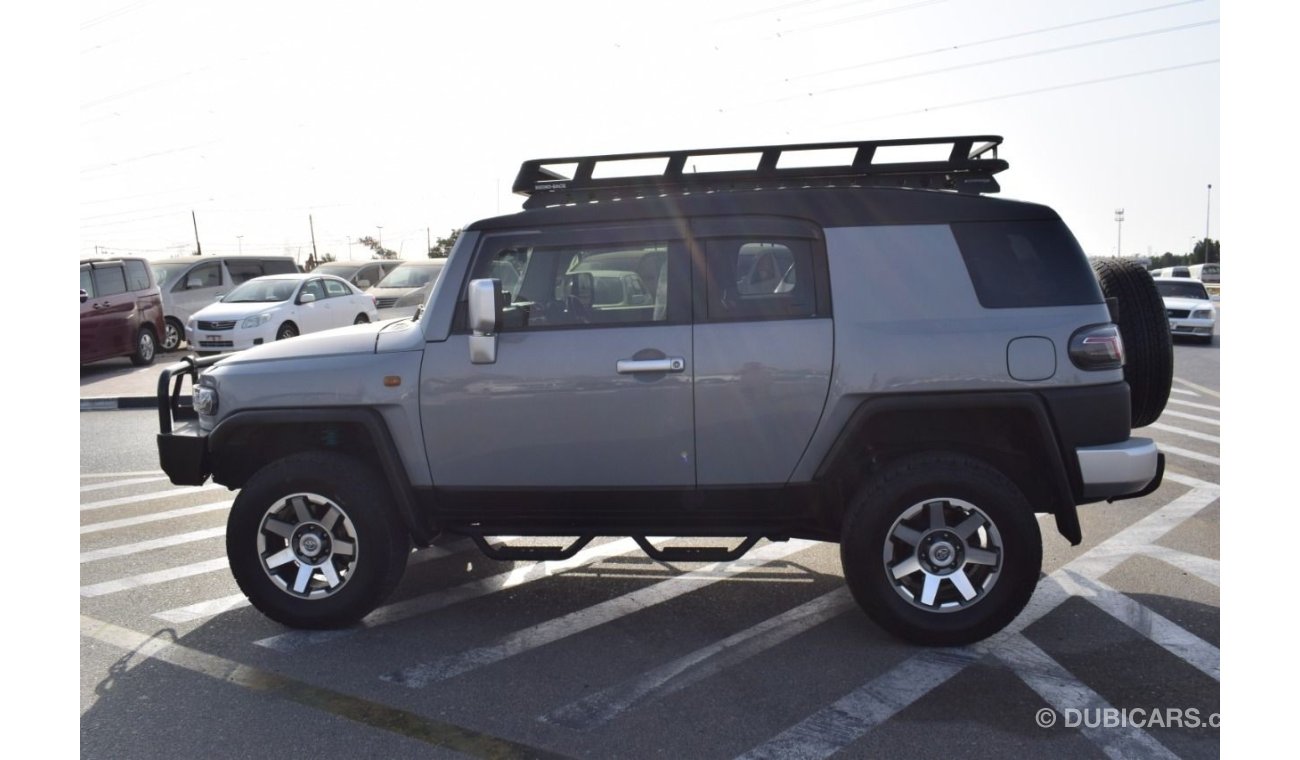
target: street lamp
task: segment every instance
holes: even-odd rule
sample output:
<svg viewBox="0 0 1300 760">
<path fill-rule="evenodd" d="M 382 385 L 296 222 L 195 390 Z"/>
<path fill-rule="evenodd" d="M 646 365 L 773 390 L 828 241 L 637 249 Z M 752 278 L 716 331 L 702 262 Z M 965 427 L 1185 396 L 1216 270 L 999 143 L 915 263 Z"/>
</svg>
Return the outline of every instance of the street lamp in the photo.
<svg viewBox="0 0 1300 760">
<path fill-rule="evenodd" d="M 382 231 L 383 227 L 378 225 L 377 224 L 378 236 L 378 245 L 382 250 Z"/>
<path fill-rule="evenodd" d="M 1210 243 L 1209 230 L 1210 220 L 1211 200 L 1212 184 L 1207 184 L 1207 214 L 1206 221 L 1205 244 L 1205 263 L 1210 263 Z"/>
<path fill-rule="evenodd" d="M 1117 223 L 1117 256 L 1122 258 L 1122 223 L 1124 220 L 1124 214 L 1125 212 L 1123 208 L 1117 208 L 1115 211 L 1115 219 Z"/>
<path fill-rule="evenodd" d="M 243 235 L 236 235 L 239 246 L 239 254 L 242 255 L 242 239 Z"/>
</svg>

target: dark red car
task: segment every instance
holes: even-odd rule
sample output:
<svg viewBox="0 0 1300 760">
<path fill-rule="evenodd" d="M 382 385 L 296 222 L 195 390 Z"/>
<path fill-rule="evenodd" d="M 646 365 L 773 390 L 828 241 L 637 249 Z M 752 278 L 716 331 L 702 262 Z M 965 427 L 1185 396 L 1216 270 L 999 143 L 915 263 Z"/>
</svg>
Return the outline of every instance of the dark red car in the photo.
<svg viewBox="0 0 1300 760">
<path fill-rule="evenodd" d="M 81 260 L 81 364 L 127 355 L 136 366 L 152 365 L 164 327 L 163 312 L 160 291 L 146 259 L 129 257 Z"/>
</svg>

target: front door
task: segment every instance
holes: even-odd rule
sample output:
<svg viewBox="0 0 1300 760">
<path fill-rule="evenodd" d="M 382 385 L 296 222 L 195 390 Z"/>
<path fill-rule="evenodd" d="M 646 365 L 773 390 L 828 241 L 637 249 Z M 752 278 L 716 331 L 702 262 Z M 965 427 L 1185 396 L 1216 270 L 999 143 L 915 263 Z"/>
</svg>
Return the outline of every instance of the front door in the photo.
<svg viewBox="0 0 1300 760">
<path fill-rule="evenodd" d="M 470 279 L 499 279 L 508 301 L 499 330 L 495 363 L 471 364 L 463 305 L 448 341 L 427 344 L 421 383 L 422 421 L 434 483 L 440 487 L 563 488 L 694 487 L 695 467 L 690 267 L 684 243 L 670 227 L 646 226 L 635 228 L 569 230 L 542 234 L 486 234 L 479 243 Z"/>
</svg>

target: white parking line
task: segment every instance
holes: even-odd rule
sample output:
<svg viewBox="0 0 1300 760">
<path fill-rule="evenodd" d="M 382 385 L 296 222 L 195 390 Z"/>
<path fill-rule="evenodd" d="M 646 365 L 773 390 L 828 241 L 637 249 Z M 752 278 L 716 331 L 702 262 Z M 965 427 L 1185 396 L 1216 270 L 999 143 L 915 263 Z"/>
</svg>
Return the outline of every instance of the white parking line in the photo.
<svg viewBox="0 0 1300 760">
<path fill-rule="evenodd" d="M 1181 448 L 1168 445 L 1160 442 L 1159 447 L 1160 452 L 1215 465 L 1220 465 L 1220 459 L 1217 457 Z M 1166 479 L 1170 475 L 1166 473 Z"/>
<path fill-rule="evenodd" d="M 1184 394 L 1184 395 L 1197 396 L 1201 395 L 1191 390 L 1180 388 L 1171 388 L 1171 393 Z"/>
<path fill-rule="evenodd" d="M 218 527 L 164 537 L 160 538 L 84 552 L 80 555 L 80 564 L 111 558 L 115 558 L 157 549 L 170 547 L 217 537 L 225 535 L 225 526 Z"/>
<path fill-rule="evenodd" d="M 1168 403 L 1187 407 L 1200 409 L 1208 411 L 1220 412 L 1221 408 L 1218 406 L 1186 401 L 1170 398 Z"/>
<path fill-rule="evenodd" d="M 80 492 L 83 493 L 91 491 L 149 483 L 170 480 L 165 476 L 160 477 L 142 477 L 84 485 L 80 487 Z"/>
<path fill-rule="evenodd" d="M 1185 429 L 1156 422 L 1147 427 L 1199 440 L 1215 443 L 1217 444 L 1221 442 L 1220 437 Z"/>
<path fill-rule="evenodd" d="M 1165 409 L 1160 418 L 1173 417 L 1190 420 L 1201 423 L 1218 427 L 1222 424 L 1219 419 L 1210 418 L 1202 416 Z"/>
<path fill-rule="evenodd" d="M 608 687 L 577 701 L 565 705 L 543 716 L 539 720 L 577 730 L 588 731 L 612 720 L 627 710 L 651 700 L 662 698 L 771 648 L 856 606 L 846 586 L 833 591 L 629 680 Z"/>
<path fill-rule="evenodd" d="M 249 606 L 250 603 L 243 593 L 239 593 L 217 599 L 208 600 L 178 608 L 152 614 L 154 618 L 173 623 L 186 623 L 218 615 L 231 610 Z"/>
<path fill-rule="evenodd" d="M 1018 635 L 1003 643 L 998 649 L 997 657 L 1007 665 L 1060 715 L 1071 709 L 1090 710 L 1099 715 L 1111 708 L 1110 704 L 1093 690 L 1081 682 L 1045 652 L 1022 635 Z M 1085 722 L 1079 730 L 1110 758 L 1169 758 L 1177 760 L 1177 756 L 1140 728 L 1125 725 L 1118 727 L 1101 726 L 1089 727 Z"/>
<path fill-rule="evenodd" d="M 118 472 L 106 473 L 81 473 L 80 478 L 102 478 L 106 477 L 117 478 L 147 476 L 162 476 L 166 474 L 160 470 L 153 470 L 149 471 Z"/>
<path fill-rule="evenodd" d="M 200 486 L 176 488 L 160 492 L 154 492 L 83 504 L 79 505 L 82 512 L 112 507 L 158 500 L 189 494 L 220 489 L 227 490 L 224 486 L 213 483 Z"/>
<path fill-rule="evenodd" d="M 229 566 L 226 557 L 214 559 L 159 571 L 141 574 L 124 578 L 80 587 L 81 597 L 96 597 L 118 592 L 167 582 L 183 578 L 224 569 Z"/>
<path fill-rule="evenodd" d="M 1220 561 L 1210 558 L 1181 551 L 1158 545 L 1152 545 L 1141 548 L 1140 553 L 1171 565 L 1200 579 L 1215 586 L 1220 586 Z"/>
<path fill-rule="evenodd" d="M 1181 378 L 1175 377 L 1172 380 L 1204 394 L 1218 398 L 1220 397 L 1220 393 L 1211 389 L 1205 387 Z"/>
<path fill-rule="evenodd" d="M 509 571 L 446 589 L 380 607 L 369 614 L 358 625 L 344 629 L 317 631 L 296 630 L 255 641 L 257 645 L 280 651 L 287 652 L 352 636 L 362 631 L 422 615 L 451 605 L 552 576 L 612 556 L 628 553 L 638 548 L 633 539 L 627 538 L 587 548 L 567 560 L 553 561 L 519 565 Z"/>
<path fill-rule="evenodd" d="M 234 503 L 228 500 L 212 503 L 155 513 L 134 517 L 85 525 L 80 528 L 80 534 L 85 534 L 120 528 L 133 526 L 194 515 L 212 511 L 227 509 Z"/>
<path fill-rule="evenodd" d="M 381 676 L 382 680 L 415 688 L 420 688 L 523 653 L 604 624 L 621 617 L 665 602 L 725 579 L 706 575 L 718 570 L 728 574 L 738 574 L 761 567 L 763 563 L 773 561 L 814 546 L 816 542 L 795 539 L 787 542 L 770 544 L 750 552 L 744 559 L 728 563 L 714 563 L 624 595 L 506 635 L 491 644 L 404 668 L 397 672 Z"/>
</svg>

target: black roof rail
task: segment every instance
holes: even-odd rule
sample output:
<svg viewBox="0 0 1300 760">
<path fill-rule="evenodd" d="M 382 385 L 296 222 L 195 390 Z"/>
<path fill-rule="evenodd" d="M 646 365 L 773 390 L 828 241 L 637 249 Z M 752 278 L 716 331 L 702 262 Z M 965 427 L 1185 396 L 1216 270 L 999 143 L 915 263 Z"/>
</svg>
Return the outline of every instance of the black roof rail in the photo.
<svg viewBox="0 0 1300 760">
<path fill-rule="evenodd" d="M 1008 168 L 1008 163 L 996 157 L 1002 136 L 960 136 L 952 137 L 918 138 L 665 151 L 527 160 L 521 166 L 511 190 L 527 197 L 524 209 L 601 200 L 650 196 L 681 192 L 716 192 L 782 188 L 862 186 L 944 189 L 971 194 L 995 193 L 1001 190 L 993 175 Z M 877 148 L 928 145 L 950 146 L 947 160 L 884 162 L 876 161 Z M 799 162 L 801 151 L 854 150 L 852 162 L 818 166 L 781 166 L 783 157 Z M 696 172 L 689 160 L 708 156 L 735 156 L 754 163 L 754 168 Z M 614 176 L 598 176 L 602 163 L 616 175 L 633 160 L 638 163 L 634 170 L 643 170 L 646 164 L 661 161 L 663 168 L 653 172 Z"/>
</svg>

